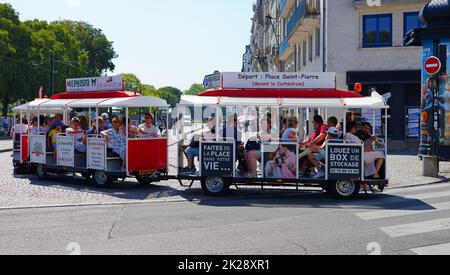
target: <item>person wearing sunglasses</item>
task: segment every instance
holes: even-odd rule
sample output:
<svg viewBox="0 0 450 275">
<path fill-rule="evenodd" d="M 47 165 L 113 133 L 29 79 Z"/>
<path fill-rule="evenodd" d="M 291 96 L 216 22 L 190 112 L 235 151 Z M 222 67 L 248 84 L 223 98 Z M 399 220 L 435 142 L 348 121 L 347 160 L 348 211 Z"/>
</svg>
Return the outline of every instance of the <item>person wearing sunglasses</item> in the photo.
<svg viewBox="0 0 450 275">
<path fill-rule="evenodd" d="M 148 137 L 158 137 L 159 130 L 158 129 L 154 124 L 154 115 L 150 113 L 146 113 L 145 116 L 145 123 L 141 124 L 138 128 L 139 128 L 139 134 Z"/>
</svg>

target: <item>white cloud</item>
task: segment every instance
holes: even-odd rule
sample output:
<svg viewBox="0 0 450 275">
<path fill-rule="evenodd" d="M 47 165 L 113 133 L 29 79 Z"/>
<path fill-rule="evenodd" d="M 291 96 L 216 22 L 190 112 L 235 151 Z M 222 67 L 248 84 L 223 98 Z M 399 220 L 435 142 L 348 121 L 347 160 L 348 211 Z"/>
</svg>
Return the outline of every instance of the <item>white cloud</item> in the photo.
<svg viewBox="0 0 450 275">
<path fill-rule="evenodd" d="M 66 5 L 71 8 L 77 8 L 81 6 L 81 0 L 66 0 Z"/>
</svg>

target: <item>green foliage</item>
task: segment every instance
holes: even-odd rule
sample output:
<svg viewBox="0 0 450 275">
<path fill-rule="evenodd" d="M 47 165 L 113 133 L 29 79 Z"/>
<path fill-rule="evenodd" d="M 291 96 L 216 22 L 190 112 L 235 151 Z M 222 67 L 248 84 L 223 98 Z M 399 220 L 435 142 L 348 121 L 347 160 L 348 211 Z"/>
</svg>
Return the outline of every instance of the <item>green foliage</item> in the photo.
<svg viewBox="0 0 450 275">
<path fill-rule="evenodd" d="M 55 73 L 55 91 L 61 91 L 65 90 L 65 79 L 70 78 L 90 76 L 98 76 L 107 71 L 113 70 L 115 67 L 112 61 L 117 55 L 113 47 L 113 43 L 108 40 L 101 30 L 97 29 L 85 22 L 61 21 L 49 23 L 45 21 L 35 20 L 21 22 L 17 13 L 10 4 L 0 3 L 0 96 L 3 106 L 3 113 L 7 112 L 9 103 L 32 100 L 36 97 L 41 86 L 48 90 L 50 86 L 51 70 L 51 56 L 54 52 L 56 56 Z"/>
<path fill-rule="evenodd" d="M 179 89 L 172 87 L 163 87 L 165 88 L 161 88 L 156 91 L 156 96 L 160 98 L 164 99 L 168 102 L 167 103 L 173 107 L 175 107 L 178 102 L 179 104 L 180 98 L 181 100 L 182 93 Z"/>
<path fill-rule="evenodd" d="M 190 88 L 183 93 L 186 95 L 197 95 L 205 91 L 205 89 L 202 84 L 192 84 Z"/>
</svg>

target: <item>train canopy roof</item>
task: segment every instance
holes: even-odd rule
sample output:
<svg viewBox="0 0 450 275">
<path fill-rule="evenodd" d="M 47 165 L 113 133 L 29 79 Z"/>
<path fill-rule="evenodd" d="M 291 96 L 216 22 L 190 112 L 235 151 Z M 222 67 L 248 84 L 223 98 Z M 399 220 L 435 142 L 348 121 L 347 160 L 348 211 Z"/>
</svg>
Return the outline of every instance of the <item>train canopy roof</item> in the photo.
<svg viewBox="0 0 450 275">
<path fill-rule="evenodd" d="M 181 100 L 181 105 L 208 105 L 231 106 L 271 106 L 290 107 L 313 108 L 349 108 L 385 109 L 389 108 L 385 99 L 374 91 L 370 97 L 364 97 L 354 92 L 348 91 L 343 91 L 332 89 L 322 89 L 290 90 L 250 89 L 252 90 L 242 89 L 229 90 L 225 89 L 207 91 L 197 96 L 183 96 Z"/>
</svg>

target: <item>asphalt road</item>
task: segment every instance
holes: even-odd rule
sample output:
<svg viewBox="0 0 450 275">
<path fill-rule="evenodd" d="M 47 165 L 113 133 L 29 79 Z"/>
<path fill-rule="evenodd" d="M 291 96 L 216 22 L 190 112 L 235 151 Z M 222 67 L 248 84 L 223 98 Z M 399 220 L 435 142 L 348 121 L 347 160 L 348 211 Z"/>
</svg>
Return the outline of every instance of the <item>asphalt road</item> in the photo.
<svg viewBox="0 0 450 275">
<path fill-rule="evenodd" d="M 200 197 L 199 201 L 157 202 L 103 206 L 60 207 L 0 210 L 0 254 L 184 254 L 188 255 L 203 254 L 242 254 L 246 255 L 279 254 L 305 255 L 310 254 L 450 254 L 450 184 L 442 184 L 430 186 L 393 190 L 381 195 L 350 201 L 337 201 L 324 194 L 278 194 L 251 197 L 234 194 L 227 198 L 215 199 Z"/>
</svg>

